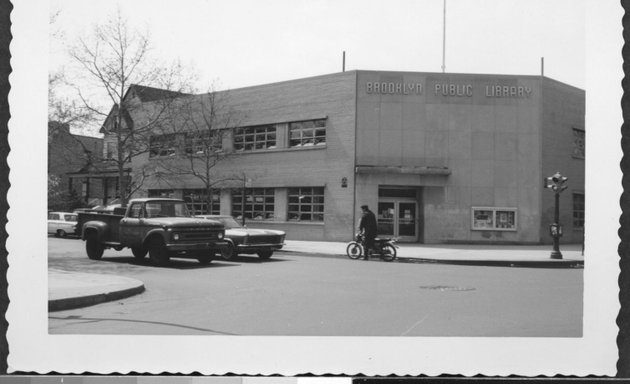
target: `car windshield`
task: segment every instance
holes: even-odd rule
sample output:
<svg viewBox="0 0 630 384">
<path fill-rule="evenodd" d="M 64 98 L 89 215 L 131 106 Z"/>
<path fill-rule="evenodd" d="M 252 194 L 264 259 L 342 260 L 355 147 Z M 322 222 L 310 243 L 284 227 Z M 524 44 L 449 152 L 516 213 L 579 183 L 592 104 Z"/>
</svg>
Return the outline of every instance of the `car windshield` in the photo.
<svg viewBox="0 0 630 384">
<path fill-rule="evenodd" d="M 145 203 L 146 218 L 165 217 L 190 217 L 189 212 L 184 202 L 176 201 L 153 201 Z"/>
<path fill-rule="evenodd" d="M 237 228 L 242 228 L 241 224 L 231 217 L 228 217 L 224 218 L 218 218 L 217 220 L 221 222 L 224 226 L 226 229 Z"/>
</svg>

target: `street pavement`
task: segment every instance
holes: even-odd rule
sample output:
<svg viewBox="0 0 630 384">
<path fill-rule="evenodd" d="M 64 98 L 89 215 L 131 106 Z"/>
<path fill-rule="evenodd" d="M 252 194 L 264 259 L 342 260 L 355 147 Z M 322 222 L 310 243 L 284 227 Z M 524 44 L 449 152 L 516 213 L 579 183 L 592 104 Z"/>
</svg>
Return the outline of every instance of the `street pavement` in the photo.
<svg viewBox="0 0 630 384">
<path fill-rule="evenodd" d="M 466 265 L 536 268 L 583 268 L 584 259 L 581 244 L 561 245 L 562 259 L 550 259 L 551 246 L 547 245 L 518 246 L 500 245 L 440 245 L 406 244 L 397 244 L 397 262 L 420 263 L 440 263 Z M 70 272 L 57 269 L 48 269 L 49 296 L 48 307 L 50 312 L 92 305 L 108 301 L 117 300 L 144 292 L 144 282 L 134 279 L 120 276 L 89 273 Z M 288 252 L 310 256 L 345 257 L 346 242 L 320 242 L 287 240 L 283 249 L 279 253 Z M 377 257 L 369 259 L 371 261 L 380 261 Z"/>
</svg>

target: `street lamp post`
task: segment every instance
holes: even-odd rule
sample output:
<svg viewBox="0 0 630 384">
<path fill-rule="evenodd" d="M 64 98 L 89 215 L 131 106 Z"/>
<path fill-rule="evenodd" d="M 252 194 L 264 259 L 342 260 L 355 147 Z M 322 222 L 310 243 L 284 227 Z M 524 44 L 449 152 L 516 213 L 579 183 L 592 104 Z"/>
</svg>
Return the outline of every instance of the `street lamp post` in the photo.
<svg viewBox="0 0 630 384">
<path fill-rule="evenodd" d="M 552 189 L 554 192 L 555 198 L 554 219 L 554 223 L 550 225 L 550 233 L 553 239 L 553 250 L 551 253 L 550 258 L 555 259 L 562 259 L 562 255 L 559 248 L 559 240 L 562 235 L 562 227 L 560 224 L 559 213 L 559 201 L 560 193 L 567 188 L 566 182 L 568 178 L 560 174 L 560 172 L 556 172 L 553 176 L 545 178 L 545 188 Z"/>
</svg>

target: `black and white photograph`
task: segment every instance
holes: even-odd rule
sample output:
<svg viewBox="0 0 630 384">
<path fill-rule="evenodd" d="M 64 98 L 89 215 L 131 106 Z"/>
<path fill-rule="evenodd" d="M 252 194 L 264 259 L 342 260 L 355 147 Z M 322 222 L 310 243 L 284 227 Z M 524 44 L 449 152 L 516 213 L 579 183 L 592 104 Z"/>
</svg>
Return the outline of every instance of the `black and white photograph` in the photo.
<svg viewBox="0 0 630 384">
<path fill-rule="evenodd" d="M 131 1 L 39 0 L 13 6 L 13 59 L 11 128 L 9 239 L 9 370 L 43 373 L 166 373 L 216 375 L 393 375 L 614 375 L 617 362 L 618 256 L 621 183 L 621 5 L 585 0 L 367 0 L 241 0 Z"/>
</svg>

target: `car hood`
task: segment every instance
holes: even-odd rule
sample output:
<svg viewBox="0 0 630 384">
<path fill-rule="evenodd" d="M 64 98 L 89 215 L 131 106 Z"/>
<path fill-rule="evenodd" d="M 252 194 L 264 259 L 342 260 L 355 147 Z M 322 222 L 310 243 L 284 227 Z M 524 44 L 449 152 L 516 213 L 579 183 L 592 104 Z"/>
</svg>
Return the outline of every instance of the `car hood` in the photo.
<svg viewBox="0 0 630 384">
<path fill-rule="evenodd" d="M 178 217 L 169 217 L 167 218 L 155 218 L 145 219 L 143 223 L 150 225 L 176 227 L 214 228 L 223 228 L 223 224 L 219 222 L 214 220 L 202 219 L 198 218 Z"/>
<path fill-rule="evenodd" d="M 226 235 L 241 236 L 252 236 L 261 235 L 259 236 L 266 235 L 264 236 L 273 235 L 285 235 L 285 231 L 273 230 L 264 229 L 242 228 L 232 228 L 226 230 Z"/>
</svg>

